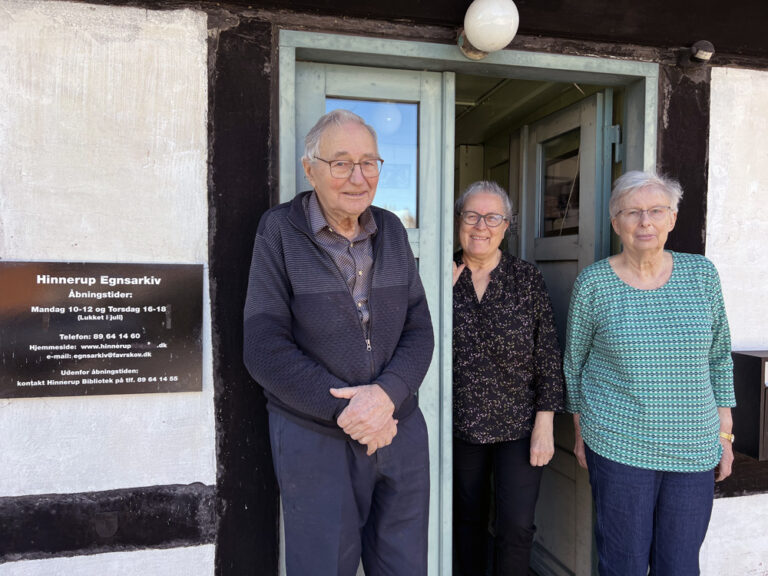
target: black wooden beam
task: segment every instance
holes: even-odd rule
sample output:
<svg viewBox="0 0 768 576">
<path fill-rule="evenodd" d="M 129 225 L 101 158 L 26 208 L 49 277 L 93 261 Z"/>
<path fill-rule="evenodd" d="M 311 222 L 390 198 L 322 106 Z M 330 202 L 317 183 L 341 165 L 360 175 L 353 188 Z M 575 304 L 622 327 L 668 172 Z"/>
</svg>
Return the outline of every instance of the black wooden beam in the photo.
<svg viewBox="0 0 768 576">
<path fill-rule="evenodd" d="M 148 487 L 86 493 L 39 495 L 0 498 L 0 562 L 112 552 L 142 548 L 165 548 L 208 544 L 214 542 L 215 528 L 215 495 L 213 487 L 201 484 Z"/>
<path fill-rule="evenodd" d="M 277 574 L 278 548 L 278 491 L 272 468 L 264 395 L 260 388 L 250 377 L 243 363 L 243 311 L 254 236 L 261 215 L 269 208 L 277 192 L 272 178 L 273 148 L 278 139 L 272 131 L 272 82 L 276 75 L 273 60 L 273 32 L 271 24 L 258 21 L 229 21 L 228 26 L 210 40 L 209 130 L 209 255 L 212 310 L 214 374 L 218 466 L 217 497 L 219 524 L 217 537 L 216 574 L 237 576 Z"/>
<path fill-rule="evenodd" d="M 704 254 L 705 246 L 708 175 L 710 84 L 710 69 L 706 66 L 687 69 L 679 67 L 661 66 L 659 94 L 660 98 L 658 157 L 658 170 L 680 181 L 684 191 L 683 199 L 679 207 L 677 223 L 667 242 L 667 249 L 683 252 Z"/>
</svg>

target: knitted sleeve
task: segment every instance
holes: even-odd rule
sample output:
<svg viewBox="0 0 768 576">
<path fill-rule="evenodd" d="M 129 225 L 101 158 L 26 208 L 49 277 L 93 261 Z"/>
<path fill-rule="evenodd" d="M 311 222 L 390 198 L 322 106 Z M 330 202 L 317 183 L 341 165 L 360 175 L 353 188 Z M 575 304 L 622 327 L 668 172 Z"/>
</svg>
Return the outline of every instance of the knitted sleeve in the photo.
<svg viewBox="0 0 768 576">
<path fill-rule="evenodd" d="M 417 393 L 430 365 L 434 347 L 434 335 L 426 295 L 419 276 L 415 260 L 408 243 L 407 233 L 398 220 L 395 225 L 399 228 L 407 262 L 409 283 L 408 290 L 408 307 L 405 322 L 392 358 L 379 376 L 375 380 L 388 395 L 395 405 L 396 411 L 408 397 Z"/>
<path fill-rule="evenodd" d="M 709 354 L 710 375 L 714 394 L 717 405 L 721 407 L 732 407 L 736 405 L 733 383 L 733 365 L 731 353 L 731 341 L 729 327 L 718 272 L 712 263 L 707 260 L 706 275 L 708 291 L 712 308 L 712 332 L 713 336 Z"/>
<path fill-rule="evenodd" d="M 290 305 L 291 287 L 285 268 L 277 214 L 269 212 L 262 218 L 255 240 L 247 294 L 244 311 L 244 361 L 252 377 L 266 390 L 291 408 L 318 419 L 334 422 L 349 401 L 335 398 L 329 392 L 330 388 L 342 388 L 349 385 L 333 375 L 320 364 L 305 354 L 297 345 L 292 334 Z"/>
</svg>

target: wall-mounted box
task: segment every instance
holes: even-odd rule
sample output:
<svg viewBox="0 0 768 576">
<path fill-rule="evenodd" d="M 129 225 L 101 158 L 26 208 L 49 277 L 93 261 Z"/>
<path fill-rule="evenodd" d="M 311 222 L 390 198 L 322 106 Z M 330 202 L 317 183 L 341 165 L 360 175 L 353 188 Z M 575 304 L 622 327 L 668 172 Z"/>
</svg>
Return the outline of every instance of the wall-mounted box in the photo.
<svg viewBox="0 0 768 576">
<path fill-rule="evenodd" d="M 734 382 L 737 405 L 733 410 L 733 432 L 735 436 L 734 449 L 739 452 L 760 460 L 768 460 L 768 350 L 760 351 L 741 351 L 732 353 L 734 364 Z"/>
</svg>

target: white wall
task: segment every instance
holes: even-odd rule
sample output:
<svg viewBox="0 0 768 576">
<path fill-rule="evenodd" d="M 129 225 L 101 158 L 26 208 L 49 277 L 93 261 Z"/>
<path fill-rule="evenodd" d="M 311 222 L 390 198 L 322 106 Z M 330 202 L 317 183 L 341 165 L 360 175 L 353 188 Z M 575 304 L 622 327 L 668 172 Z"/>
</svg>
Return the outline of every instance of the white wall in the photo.
<svg viewBox="0 0 768 576">
<path fill-rule="evenodd" d="M 733 348 L 737 350 L 768 349 L 768 209 L 768 72 L 715 68 L 712 72 L 711 102 L 710 163 L 707 220 L 706 254 L 716 265 L 719 271 L 732 334 Z M 716 500 L 708 534 L 701 553 L 702 576 L 768 576 L 768 494 Z"/>
<path fill-rule="evenodd" d="M 124 552 L 30 561 L 4 564 L 0 572 L 5 576 L 179 576 L 197 576 L 214 573 L 215 546 L 210 545 L 190 548 L 179 548 L 167 550 L 145 550 L 133 552 Z"/>
<path fill-rule="evenodd" d="M 168 12 L 57 2 L 2 0 L 0 10 L 0 260 L 207 263 L 207 15 L 187 10 Z M 203 393 L 190 393 L 0 400 L 0 496 L 81 492 L 166 484 L 215 483 L 215 433 L 211 360 L 210 309 L 207 291 L 204 296 Z"/>
<path fill-rule="evenodd" d="M 735 350 L 768 349 L 768 229 L 768 72 L 722 68 L 714 68 L 712 72 L 708 202 L 707 215 L 706 254 L 719 270 Z"/>
<path fill-rule="evenodd" d="M 701 571 L 702 576 L 768 576 L 768 548 L 766 533 L 768 526 L 768 493 L 753 496 L 719 499 L 715 500 L 712 519 L 705 542 L 700 555 Z"/>
<path fill-rule="evenodd" d="M 207 264 L 207 23 L 205 14 L 190 11 L 164 12 L 65 3 L 4 0 L 0 4 L 0 260 L 28 260 L 181 263 Z M 203 326 L 203 393 L 192 393 L 0 400 L 0 496 L 82 492 L 167 484 L 215 483 L 215 441 L 209 301 L 206 281 Z M 152 576 L 214 573 L 214 545 L 186 548 L 142 551 L 6 563 L 1 572 L 15 576 L 133 574 Z"/>
</svg>

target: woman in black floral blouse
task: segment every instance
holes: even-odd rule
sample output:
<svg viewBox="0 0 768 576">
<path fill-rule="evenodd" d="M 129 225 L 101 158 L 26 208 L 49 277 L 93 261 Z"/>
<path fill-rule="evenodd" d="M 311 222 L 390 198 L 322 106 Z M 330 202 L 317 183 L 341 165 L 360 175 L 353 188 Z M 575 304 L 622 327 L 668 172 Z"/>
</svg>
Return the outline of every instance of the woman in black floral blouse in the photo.
<svg viewBox="0 0 768 576">
<path fill-rule="evenodd" d="M 493 182 L 482 181 L 471 184 L 456 203 L 461 249 L 456 255 L 453 267 L 454 300 L 453 323 L 454 528 L 455 574 L 463 576 L 485 576 L 489 534 L 490 478 L 494 479 L 494 575 L 527 575 L 534 530 L 534 512 L 543 468 L 554 455 L 553 424 L 554 412 L 563 409 L 563 384 L 560 352 L 549 298 L 542 276 L 534 266 L 501 251 L 499 247 L 510 222 L 511 204 L 505 191 Z"/>
</svg>

